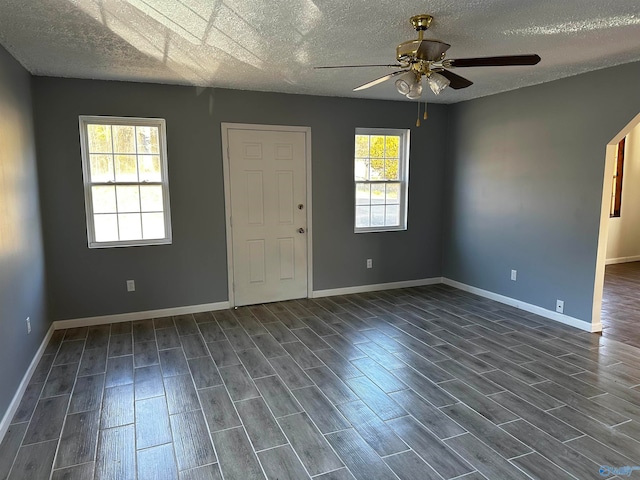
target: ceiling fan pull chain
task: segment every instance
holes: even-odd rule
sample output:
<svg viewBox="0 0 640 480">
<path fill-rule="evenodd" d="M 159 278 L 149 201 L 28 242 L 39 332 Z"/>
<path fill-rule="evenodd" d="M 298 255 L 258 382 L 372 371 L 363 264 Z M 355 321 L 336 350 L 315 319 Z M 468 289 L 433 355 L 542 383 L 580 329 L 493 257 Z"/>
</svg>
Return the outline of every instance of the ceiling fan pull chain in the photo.
<svg viewBox="0 0 640 480">
<path fill-rule="evenodd" d="M 416 123 L 416 127 L 420 127 L 420 100 L 418 99 L 417 105 L 418 109 L 418 113 Z"/>
<path fill-rule="evenodd" d="M 424 111 L 423 118 L 425 121 L 428 117 L 427 112 L 427 102 L 425 98 L 424 107 Z"/>
</svg>

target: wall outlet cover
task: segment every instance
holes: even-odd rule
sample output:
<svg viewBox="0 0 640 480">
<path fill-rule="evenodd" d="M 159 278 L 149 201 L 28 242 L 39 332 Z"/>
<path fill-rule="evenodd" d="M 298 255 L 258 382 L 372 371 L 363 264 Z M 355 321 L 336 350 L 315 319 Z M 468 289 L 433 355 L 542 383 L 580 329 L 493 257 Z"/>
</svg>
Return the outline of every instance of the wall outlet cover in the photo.
<svg viewBox="0 0 640 480">
<path fill-rule="evenodd" d="M 564 307 L 564 301 L 562 300 L 557 300 L 556 305 L 556 312 L 561 313 L 563 313 Z"/>
<path fill-rule="evenodd" d="M 367 268 L 370 269 L 372 268 L 372 259 L 367 259 L 366 264 L 367 264 Z"/>
<path fill-rule="evenodd" d="M 516 281 L 517 279 L 517 270 L 513 270 L 512 268 L 511 273 L 511 277 L 510 277 L 512 281 Z"/>
<path fill-rule="evenodd" d="M 128 292 L 132 292 L 135 291 L 135 281 L 133 280 L 127 280 L 126 282 L 127 290 Z"/>
</svg>

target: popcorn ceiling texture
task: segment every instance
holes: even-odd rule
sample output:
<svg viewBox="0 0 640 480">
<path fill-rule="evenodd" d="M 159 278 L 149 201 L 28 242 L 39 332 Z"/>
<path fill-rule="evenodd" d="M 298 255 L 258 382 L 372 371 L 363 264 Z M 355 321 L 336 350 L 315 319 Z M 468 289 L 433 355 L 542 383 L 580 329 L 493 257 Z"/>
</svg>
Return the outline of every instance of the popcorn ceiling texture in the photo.
<svg viewBox="0 0 640 480">
<path fill-rule="evenodd" d="M 451 43 L 447 58 L 537 53 L 544 59 L 536 67 L 459 68 L 455 72 L 475 82 L 473 86 L 457 92 L 447 88 L 438 98 L 427 92 L 429 102 L 452 103 L 531 85 L 614 65 L 640 60 L 640 3 L 636 0 L 483 0 L 461 1 L 281 0 L 1 0 L 0 5 L 0 43 L 34 75 L 138 81 L 318 95 L 403 100 L 390 81 L 361 92 L 351 92 L 354 87 L 390 72 L 382 67 L 323 71 L 313 70 L 314 65 L 394 63 L 396 44 L 417 37 L 407 19 L 417 13 L 429 13 L 436 17 L 426 36 Z"/>
</svg>

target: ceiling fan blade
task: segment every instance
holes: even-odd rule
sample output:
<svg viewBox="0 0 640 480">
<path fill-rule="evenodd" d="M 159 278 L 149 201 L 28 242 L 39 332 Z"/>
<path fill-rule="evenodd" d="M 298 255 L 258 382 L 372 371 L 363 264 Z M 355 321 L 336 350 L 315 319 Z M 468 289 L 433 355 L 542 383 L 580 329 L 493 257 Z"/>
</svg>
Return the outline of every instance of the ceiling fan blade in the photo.
<svg viewBox="0 0 640 480">
<path fill-rule="evenodd" d="M 378 78 L 374 80 L 353 89 L 353 91 L 358 91 L 363 90 L 384 82 L 393 77 L 402 73 L 409 71 L 410 70 L 400 70 L 402 71 L 393 72 L 384 76 Z"/>
<path fill-rule="evenodd" d="M 328 69 L 351 68 L 363 68 L 378 67 L 382 67 L 401 68 L 403 65 L 395 64 L 384 64 L 386 65 L 378 64 L 366 64 L 364 65 L 347 65 L 325 66 L 317 66 L 312 68 L 317 69 Z"/>
<path fill-rule="evenodd" d="M 527 55 L 515 55 L 475 58 L 451 59 L 446 61 L 446 66 L 453 68 L 468 67 L 502 66 L 516 66 L 535 65 L 541 61 L 541 57 L 536 54 L 531 54 Z"/>
<path fill-rule="evenodd" d="M 430 61 L 436 61 L 441 59 L 443 54 L 450 48 L 449 44 L 436 40 L 426 39 L 421 41 L 416 51 L 416 57 L 421 60 Z"/>
<path fill-rule="evenodd" d="M 453 89 L 462 89 L 471 86 L 473 82 L 448 70 L 437 71 L 441 75 L 447 78 L 450 82 L 449 87 Z"/>
</svg>

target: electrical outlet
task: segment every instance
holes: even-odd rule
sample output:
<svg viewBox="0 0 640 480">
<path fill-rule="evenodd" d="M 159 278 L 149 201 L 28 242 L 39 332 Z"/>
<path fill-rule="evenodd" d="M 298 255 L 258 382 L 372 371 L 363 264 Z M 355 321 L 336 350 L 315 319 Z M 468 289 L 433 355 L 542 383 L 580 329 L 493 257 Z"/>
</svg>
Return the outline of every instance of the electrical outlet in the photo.
<svg viewBox="0 0 640 480">
<path fill-rule="evenodd" d="M 367 259 L 366 263 L 367 267 L 367 269 L 371 269 L 372 267 L 372 259 Z"/>
<path fill-rule="evenodd" d="M 133 280 L 127 280 L 126 282 L 127 290 L 128 292 L 132 292 L 135 291 L 135 281 Z"/>
<path fill-rule="evenodd" d="M 31 332 L 31 328 L 30 317 L 27 317 L 26 320 L 27 330 L 27 334 L 30 334 Z"/>
<path fill-rule="evenodd" d="M 511 277 L 510 277 L 512 281 L 516 281 L 517 279 L 517 270 L 513 270 L 512 268 L 511 273 Z"/>
<path fill-rule="evenodd" d="M 556 312 L 561 313 L 563 313 L 564 309 L 564 301 L 558 299 L 556 302 Z"/>
</svg>

